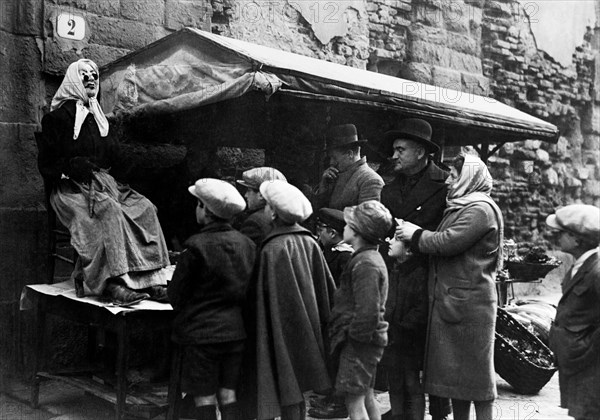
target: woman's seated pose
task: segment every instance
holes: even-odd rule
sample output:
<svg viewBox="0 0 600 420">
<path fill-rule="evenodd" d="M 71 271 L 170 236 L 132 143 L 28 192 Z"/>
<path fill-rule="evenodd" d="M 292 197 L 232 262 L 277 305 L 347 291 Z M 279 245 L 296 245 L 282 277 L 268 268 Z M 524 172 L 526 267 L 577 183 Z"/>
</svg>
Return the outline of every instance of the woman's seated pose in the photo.
<svg viewBox="0 0 600 420">
<path fill-rule="evenodd" d="M 69 66 L 62 82 L 51 103 L 51 112 L 42 118 L 42 140 L 39 151 L 38 164 L 41 175 L 52 184 L 50 202 L 61 223 L 70 230 L 71 242 L 79 257 L 72 276 L 76 280 L 83 280 L 87 294 L 104 294 L 116 301 L 128 303 L 147 298 L 164 299 L 166 295 L 166 280 L 163 268 L 169 264 L 168 249 L 157 216 L 155 207 L 149 200 L 126 185 L 118 183 L 109 173 L 109 169 L 118 165 L 118 141 L 111 135 L 109 124 L 98 102 L 99 74 L 97 65 L 90 60 L 81 59 Z"/>
</svg>

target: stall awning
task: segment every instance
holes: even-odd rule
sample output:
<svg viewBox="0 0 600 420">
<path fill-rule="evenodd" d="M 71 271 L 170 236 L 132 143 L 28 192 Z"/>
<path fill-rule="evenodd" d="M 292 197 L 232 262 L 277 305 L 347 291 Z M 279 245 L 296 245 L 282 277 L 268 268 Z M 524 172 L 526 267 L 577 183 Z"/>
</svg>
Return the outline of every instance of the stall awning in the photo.
<svg viewBox="0 0 600 420">
<path fill-rule="evenodd" d="M 495 133 L 493 141 L 500 142 L 533 139 L 555 142 L 559 136 L 557 127 L 493 99 L 477 95 L 425 84 L 337 64 L 217 35 L 191 28 L 185 28 L 101 68 L 102 84 L 102 107 L 108 113 L 135 116 L 174 113 L 242 96 L 250 91 L 260 91 L 267 97 L 279 95 L 318 101 L 342 102 L 397 112 L 403 115 L 424 117 L 436 124 L 457 132 L 469 127 L 483 133 Z"/>
</svg>

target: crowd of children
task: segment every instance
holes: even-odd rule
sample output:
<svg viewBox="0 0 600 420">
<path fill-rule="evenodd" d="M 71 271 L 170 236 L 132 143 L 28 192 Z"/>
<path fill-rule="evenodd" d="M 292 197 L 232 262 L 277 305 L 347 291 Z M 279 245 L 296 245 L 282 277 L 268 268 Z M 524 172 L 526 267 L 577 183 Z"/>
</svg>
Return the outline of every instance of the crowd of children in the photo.
<svg viewBox="0 0 600 420">
<path fill-rule="evenodd" d="M 300 225 L 313 213 L 310 201 L 277 171 L 270 168 L 256 168 L 245 174 L 241 184 L 252 190 L 255 204 L 250 214 L 253 219 L 270 222 L 269 232 L 264 234 L 257 250 L 253 239 L 232 228 L 232 223 L 240 218 L 247 206 L 241 194 L 229 183 L 215 179 L 200 179 L 188 191 L 197 199 L 196 218 L 201 231 L 188 239 L 168 288 L 169 299 L 176 313 L 172 338 L 182 351 L 182 391 L 192 395 L 195 404 L 194 417 L 203 420 L 217 419 L 217 406 L 224 420 L 248 418 L 269 419 L 279 416 L 283 419 L 305 419 L 304 391 L 314 390 L 335 395 L 338 401 L 343 402 L 351 419 L 380 418 L 373 392 L 376 369 L 388 341 L 387 334 L 388 324 L 384 319 L 388 285 L 388 269 L 377 248 L 392 227 L 392 216 L 379 201 L 370 200 L 343 210 L 319 209 L 316 236 Z M 256 214 L 256 207 L 262 208 L 261 215 Z M 248 181 L 262 181 L 258 186 Z"/>
</svg>

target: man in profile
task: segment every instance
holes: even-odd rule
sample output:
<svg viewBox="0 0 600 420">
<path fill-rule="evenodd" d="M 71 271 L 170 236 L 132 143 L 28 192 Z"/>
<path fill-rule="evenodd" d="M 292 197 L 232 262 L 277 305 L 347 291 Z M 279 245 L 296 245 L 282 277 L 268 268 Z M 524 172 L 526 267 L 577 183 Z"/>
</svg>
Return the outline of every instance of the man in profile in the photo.
<svg viewBox="0 0 600 420">
<path fill-rule="evenodd" d="M 446 203 L 447 187 L 445 183 L 448 173 L 435 164 L 431 156 L 439 150 L 439 146 L 432 141 L 432 129 L 429 123 L 421 119 L 412 118 L 400 121 L 395 129 L 384 133 L 384 142 L 393 165 L 394 178 L 382 188 L 381 202 L 388 208 L 395 219 L 407 220 L 429 230 L 435 230 L 442 218 Z M 402 346 L 403 341 L 409 340 L 413 343 L 420 343 L 419 354 L 424 355 L 425 334 L 426 328 L 422 328 L 422 337 L 416 337 L 405 328 L 407 319 L 416 314 L 421 319 L 412 319 L 410 323 L 427 325 L 427 311 L 415 310 L 411 315 L 405 312 L 409 309 L 399 303 L 404 301 L 403 294 L 407 294 L 400 283 L 396 284 L 392 281 L 398 277 L 391 276 L 389 286 L 388 301 L 386 309 L 386 320 L 390 323 L 389 334 L 390 344 L 386 348 L 381 364 L 387 372 L 391 411 L 382 416 L 385 420 L 404 418 L 414 420 L 424 418 L 424 398 L 419 378 L 423 360 L 406 362 L 405 351 Z M 413 255 L 409 258 L 396 266 L 397 270 L 414 276 L 420 273 L 422 282 L 426 284 L 428 277 L 427 256 Z M 433 420 L 442 420 L 451 412 L 449 399 L 429 395 L 429 410 Z M 390 271 L 394 265 L 387 255 L 387 247 L 382 246 L 381 250 Z"/>
<path fill-rule="evenodd" d="M 330 160 L 330 165 L 324 172 L 317 190 L 316 199 L 316 209 L 326 207 L 343 211 L 345 207 L 352 206 L 370 200 L 380 201 L 380 195 L 384 183 L 382 178 L 372 169 L 367 164 L 366 157 L 361 156 L 361 147 L 368 140 L 359 140 L 356 127 L 352 124 L 345 124 L 332 127 L 327 133 L 325 150 Z"/>
</svg>

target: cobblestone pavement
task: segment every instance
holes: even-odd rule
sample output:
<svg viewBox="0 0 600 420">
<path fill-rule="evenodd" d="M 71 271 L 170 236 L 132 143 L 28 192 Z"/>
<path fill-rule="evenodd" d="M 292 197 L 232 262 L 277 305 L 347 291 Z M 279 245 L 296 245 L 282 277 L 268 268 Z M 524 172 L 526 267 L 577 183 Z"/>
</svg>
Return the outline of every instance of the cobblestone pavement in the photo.
<svg viewBox="0 0 600 420">
<path fill-rule="evenodd" d="M 29 391 L 25 383 L 12 383 L 7 386 L 6 393 L 0 395 L 0 420 L 101 420 L 114 418 L 114 410 L 112 406 L 104 401 L 89 395 L 71 386 L 52 381 L 42 384 L 40 395 L 40 409 L 31 409 L 27 402 Z M 555 374 L 548 384 L 536 395 L 522 395 L 514 393 L 509 385 L 499 377 L 497 382 L 499 395 L 495 405 L 494 420 L 563 420 L 570 419 L 565 409 L 559 407 L 559 397 L 558 374 Z M 382 412 L 389 410 L 388 393 L 378 393 L 377 398 Z M 162 414 L 154 419 L 163 419 Z M 426 415 L 426 420 L 430 420 L 430 416 Z M 132 420 L 137 417 L 127 417 Z"/>
<path fill-rule="evenodd" d="M 69 385 L 53 381 L 43 382 L 40 391 L 40 409 L 33 409 L 28 405 L 29 391 L 26 383 L 20 381 L 1 379 L 3 393 L 0 396 L 0 420 L 101 420 L 114 418 L 114 407 L 108 403 Z M 511 386 L 501 378 L 497 376 L 498 397 L 495 403 L 495 410 L 493 420 L 563 420 L 572 419 L 567 414 L 567 410 L 559 407 L 560 397 L 557 372 L 537 395 L 521 395 L 513 392 Z M 554 289 L 533 297 L 556 304 L 561 296 Z M 377 398 L 382 413 L 389 410 L 389 401 L 387 393 L 378 393 Z M 531 290 L 523 291 L 522 297 L 531 296 Z M 154 418 L 163 420 L 163 415 Z M 430 416 L 426 414 L 426 420 L 431 420 Z M 128 417 L 128 419 L 135 419 L 138 417 Z M 471 417 L 474 419 L 474 409 Z"/>
</svg>

